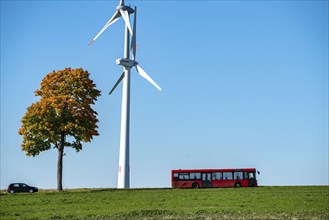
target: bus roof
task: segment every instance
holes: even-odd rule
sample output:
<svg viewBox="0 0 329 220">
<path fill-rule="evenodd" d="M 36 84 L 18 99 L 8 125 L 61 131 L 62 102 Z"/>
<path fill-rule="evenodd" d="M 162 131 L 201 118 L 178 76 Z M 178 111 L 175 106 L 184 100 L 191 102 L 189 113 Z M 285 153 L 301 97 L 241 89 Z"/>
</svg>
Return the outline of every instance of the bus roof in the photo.
<svg viewBox="0 0 329 220">
<path fill-rule="evenodd" d="M 184 169 L 172 170 L 172 173 L 182 173 L 187 172 L 185 173 L 196 172 L 256 172 L 256 169 L 254 168 L 226 168 L 224 169 Z"/>
</svg>

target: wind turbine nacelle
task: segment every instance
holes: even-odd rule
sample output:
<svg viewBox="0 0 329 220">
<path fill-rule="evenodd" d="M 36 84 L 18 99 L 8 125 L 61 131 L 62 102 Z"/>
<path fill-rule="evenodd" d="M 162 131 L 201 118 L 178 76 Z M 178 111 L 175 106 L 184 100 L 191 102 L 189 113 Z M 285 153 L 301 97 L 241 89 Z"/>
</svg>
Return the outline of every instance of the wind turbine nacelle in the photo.
<svg viewBox="0 0 329 220">
<path fill-rule="evenodd" d="M 123 11 L 128 11 L 129 14 L 131 14 L 135 12 L 135 10 L 128 6 L 122 5 L 121 5 L 117 6 L 117 8 L 118 12 L 121 8 Z"/>
<path fill-rule="evenodd" d="M 129 67 L 130 68 L 137 65 L 138 63 L 136 61 L 124 58 L 119 58 L 121 59 L 117 59 L 116 62 L 117 65 L 121 65 L 125 67 Z"/>
</svg>

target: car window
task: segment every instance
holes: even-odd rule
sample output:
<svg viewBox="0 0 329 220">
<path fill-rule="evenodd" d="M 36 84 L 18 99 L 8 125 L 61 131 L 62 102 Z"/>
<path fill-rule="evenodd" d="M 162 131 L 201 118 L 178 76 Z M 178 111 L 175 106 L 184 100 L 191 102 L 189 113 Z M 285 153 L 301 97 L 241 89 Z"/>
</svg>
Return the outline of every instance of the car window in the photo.
<svg viewBox="0 0 329 220">
<path fill-rule="evenodd" d="M 19 184 L 15 184 L 12 186 L 16 187 L 19 187 Z"/>
<path fill-rule="evenodd" d="M 27 185 L 25 184 L 23 184 L 23 187 L 27 187 Z"/>
</svg>

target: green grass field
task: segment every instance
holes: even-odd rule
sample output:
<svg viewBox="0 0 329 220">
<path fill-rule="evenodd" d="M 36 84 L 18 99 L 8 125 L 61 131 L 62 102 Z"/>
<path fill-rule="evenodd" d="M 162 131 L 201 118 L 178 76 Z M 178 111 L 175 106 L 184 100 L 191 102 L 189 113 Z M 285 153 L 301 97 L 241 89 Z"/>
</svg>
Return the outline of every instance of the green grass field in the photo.
<svg viewBox="0 0 329 220">
<path fill-rule="evenodd" d="M 1 204 L 0 213 L 0 219 L 329 219 L 329 186 L 291 186 L 287 187 L 267 187 L 245 188 L 233 189 L 235 188 L 199 189 L 133 189 L 127 190 L 105 189 L 90 189 L 70 190 L 62 192 L 43 191 L 32 194 L 15 194 L 1 193 L 0 200 Z"/>
</svg>

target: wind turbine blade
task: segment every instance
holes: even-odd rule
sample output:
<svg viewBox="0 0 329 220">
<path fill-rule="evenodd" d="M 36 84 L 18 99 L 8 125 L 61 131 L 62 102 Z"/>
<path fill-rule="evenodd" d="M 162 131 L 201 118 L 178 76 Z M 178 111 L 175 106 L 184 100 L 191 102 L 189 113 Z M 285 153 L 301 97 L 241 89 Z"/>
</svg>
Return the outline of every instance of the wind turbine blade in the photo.
<svg viewBox="0 0 329 220">
<path fill-rule="evenodd" d="M 138 65 L 136 65 L 137 72 L 144 78 L 157 88 L 160 92 L 161 90 L 161 88 L 152 80 L 150 76 L 148 76 L 148 74 Z"/>
<path fill-rule="evenodd" d="M 120 17 L 121 16 L 119 12 L 117 10 L 114 15 L 111 18 L 105 25 L 101 30 L 93 39 L 88 45 L 89 46 L 105 31 L 109 26 L 117 21 Z"/>
<path fill-rule="evenodd" d="M 136 23 L 137 11 L 137 7 L 135 7 L 134 12 L 135 10 L 134 15 L 134 17 L 133 32 L 131 44 L 131 50 L 134 62 L 136 58 Z"/>
<path fill-rule="evenodd" d="M 110 96 L 112 93 L 118 85 L 122 80 L 124 78 L 125 74 L 123 73 L 125 73 L 124 71 L 112 89 L 109 93 Z"/>
<path fill-rule="evenodd" d="M 119 9 L 121 10 L 119 10 L 125 22 L 126 26 L 127 26 L 129 31 L 131 35 L 133 35 L 129 19 L 129 13 L 125 10 Z"/>
</svg>

